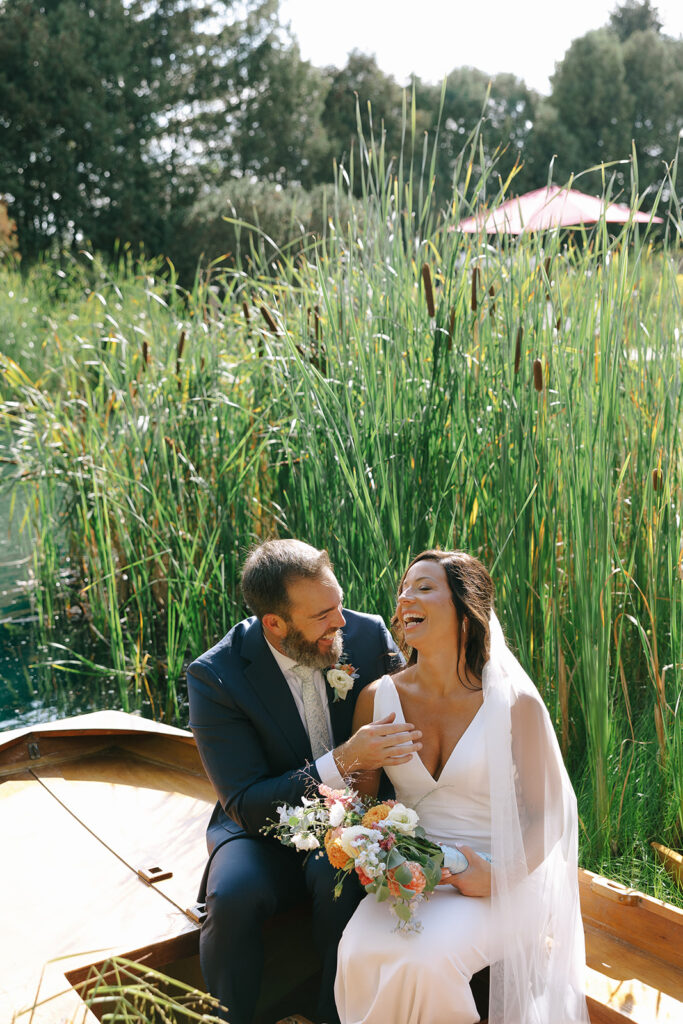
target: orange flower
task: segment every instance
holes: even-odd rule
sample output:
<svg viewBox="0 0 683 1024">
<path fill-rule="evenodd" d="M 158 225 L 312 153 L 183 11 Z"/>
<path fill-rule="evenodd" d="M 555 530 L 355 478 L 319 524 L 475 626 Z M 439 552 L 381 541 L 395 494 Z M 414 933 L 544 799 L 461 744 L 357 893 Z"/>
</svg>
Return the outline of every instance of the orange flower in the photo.
<svg viewBox="0 0 683 1024">
<path fill-rule="evenodd" d="M 364 887 L 372 883 L 372 878 L 365 873 L 362 868 L 357 865 L 356 864 L 355 869 L 360 882 Z"/>
<path fill-rule="evenodd" d="M 390 810 L 389 804 L 378 804 L 368 809 L 368 810 L 363 817 L 361 823 L 365 827 L 370 828 L 380 821 L 386 818 Z"/>
<path fill-rule="evenodd" d="M 328 859 L 332 866 L 338 869 L 346 868 L 350 864 L 352 860 L 343 849 L 339 841 L 339 837 L 341 833 L 341 827 L 328 830 L 324 838 L 324 843 Z"/>
<path fill-rule="evenodd" d="M 426 883 L 426 878 L 420 865 L 415 862 L 406 862 L 399 867 L 409 869 L 411 874 L 411 880 L 407 883 L 403 883 L 403 888 L 418 894 L 424 890 Z M 401 895 L 401 890 L 399 884 L 394 877 L 394 873 L 397 869 L 394 868 L 387 872 L 387 883 L 391 895 L 397 897 Z"/>
</svg>

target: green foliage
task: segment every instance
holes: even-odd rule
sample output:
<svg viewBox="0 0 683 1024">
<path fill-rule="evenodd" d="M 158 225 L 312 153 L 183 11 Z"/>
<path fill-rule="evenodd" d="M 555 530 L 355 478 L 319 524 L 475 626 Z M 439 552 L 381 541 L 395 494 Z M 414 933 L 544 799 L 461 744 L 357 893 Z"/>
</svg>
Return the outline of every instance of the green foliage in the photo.
<svg viewBox="0 0 683 1024">
<path fill-rule="evenodd" d="M 554 140 L 558 156 L 556 166 L 560 180 L 564 180 L 577 171 L 604 162 L 629 159 L 630 151 L 630 126 L 632 119 L 630 97 L 627 86 L 622 48 L 616 36 L 603 29 L 589 33 L 573 42 L 553 76 L 551 102 L 558 114 L 559 136 Z"/>
<path fill-rule="evenodd" d="M 251 52 L 274 15 L 275 0 L 253 0 L 246 23 L 229 21 L 232 0 L 211 0 L 194 6 L 175 0 L 151 7 L 140 0 L 125 4 L 119 0 L 54 0 L 45 7 L 32 0 L 4 0 L 0 7 L 0 124 L 4 132 L 0 152 L 0 179 L 13 200 L 11 212 L 17 223 L 22 254 L 32 258 L 42 251 L 85 239 L 98 249 L 113 253 L 116 240 L 145 242 L 153 252 L 163 251 L 174 232 L 177 217 L 196 189 L 196 154 L 192 149 L 204 141 L 209 106 L 212 126 L 220 116 L 223 131 L 229 130 L 235 95 Z"/>
<path fill-rule="evenodd" d="M 274 45 L 252 80 L 250 91 L 237 116 L 236 130 L 222 161 L 225 166 L 246 175 L 254 175 L 263 180 L 280 184 L 296 183 L 310 190 L 316 181 L 330 181 L 332 171 L 332 163 L 323 114 L 327 83 L 324 73 L 301 60 L 297 46 Z M 214 155 L 220 147 L 214 146 Z"/>
<path fill-rule="evenodd" d="M 182 247 L 170 254 L 181 281 L 191 282 L 199 266 L 213 265 L 218 267 L 259 265 L 272 271 L 277 265 L 283 249 L 291 259 L 294 253 L 305 254 L 317 240 L 323 239 L 328 229 L 328 218 L 333 214 L 347 220 L 351 200 L 337 197 L 332 186 L 317 186 L 308 192 L 296 184 L 283 187 L 269 182 L 241 178 L 233 180 L 206 194 L 193 205 L 183 226 Z"/>
<path fill-rule="evenodd" d="M 618 36 L 623 43 L 633 35 L 642 32 L 649 32 L 660 33 L 662 26 L 656 8 L 651 7 L 650 0 L 625 0 L 625 2 L 618 6 L 610 13 L 609 26 Z"/>
</svg>

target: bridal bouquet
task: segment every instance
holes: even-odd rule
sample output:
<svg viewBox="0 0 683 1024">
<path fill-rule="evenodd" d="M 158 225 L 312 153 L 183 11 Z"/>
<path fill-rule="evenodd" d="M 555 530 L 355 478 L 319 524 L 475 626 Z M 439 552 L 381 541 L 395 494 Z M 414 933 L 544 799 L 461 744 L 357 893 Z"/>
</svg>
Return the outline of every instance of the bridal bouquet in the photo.
<svg viewBox="0 0 683 1024">
<path fill-rule="evenodd" d="M 440 883 L 445 853 L 448 861 L 463 855 L 428 840 L 414 810 L 392 800 L 382 802 L 361 796 L 352 789 L 336 790 L 320 784 L 317 797 L 302 799 L 301 806 L 278 806 L 279 821 L 269 824 L 263 831 L 274 832 L 282 843 L 302 851 L 318 851 L 318 857 L 324 854 L 339 873 L 334 896 L 339 894 L 346 877 L 354 871 L 368 893 L 373 893 L 379 901 L 388 900 L 398 920 L 397 927 L 416 930 L 421 927 L 415 916 L 416 905 Z"/>
</svg>

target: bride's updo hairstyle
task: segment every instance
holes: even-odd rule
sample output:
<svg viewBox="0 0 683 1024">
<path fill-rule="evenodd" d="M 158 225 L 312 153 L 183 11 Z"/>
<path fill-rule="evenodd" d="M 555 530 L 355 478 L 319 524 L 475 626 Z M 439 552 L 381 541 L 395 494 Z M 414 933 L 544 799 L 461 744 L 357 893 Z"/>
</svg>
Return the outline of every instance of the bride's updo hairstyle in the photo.
<svg viewBox="0 0 683 1024">
<path fill-rule="evenodd" d="M 490 656 L 490 635 L 489 622 L 494 600 L 494 584 L 486 568 L 478 559 L 462 551 L 444 551 L 437 549 L 429 549 L 415 556 L 407 567 L 399 584 L 398 593 L 402 592 L 406 575 L 415 564 L 425 560 L 439 563 L 444 569 L 454 605 L 460 622 L 466 617 L 469 621 L 465 654 L 466 666 L 480 679 L 485 664 Z M 417 652 L 405 643 L 402 627 L 396 612 L 391 623 L 409 664 L 417 662 Z"/>
</svg>

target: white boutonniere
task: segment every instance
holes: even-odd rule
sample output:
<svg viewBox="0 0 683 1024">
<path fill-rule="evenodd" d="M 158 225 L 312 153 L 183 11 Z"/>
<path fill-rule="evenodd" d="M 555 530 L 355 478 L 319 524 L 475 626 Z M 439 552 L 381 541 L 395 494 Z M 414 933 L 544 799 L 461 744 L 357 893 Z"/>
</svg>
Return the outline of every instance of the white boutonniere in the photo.
<svg viewBox="0 0 683 1024">
<path fill-rule="evenodd" d="M 354 682 L 358 677 L 358 672 L 353 666 L 346 664 L 338 663 L 325 672 L 327 682 L 332 688 L 335 694 L 333 702 L 345 699 L 349 691 L 353 688 Z"/>
</svg>

